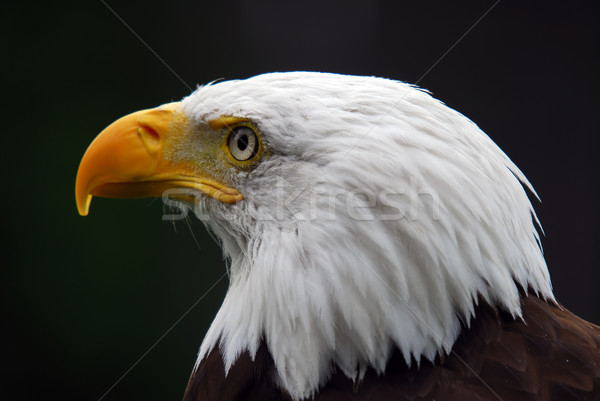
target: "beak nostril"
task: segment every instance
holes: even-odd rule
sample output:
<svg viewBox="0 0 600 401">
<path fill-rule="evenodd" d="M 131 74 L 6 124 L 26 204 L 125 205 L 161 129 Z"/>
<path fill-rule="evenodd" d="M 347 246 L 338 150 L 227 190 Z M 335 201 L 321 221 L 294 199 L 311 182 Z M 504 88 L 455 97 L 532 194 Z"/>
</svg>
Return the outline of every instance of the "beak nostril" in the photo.
<svg viewBox="0 0 600 401">
<path fill-rule="evenodd" d="M 140 136 L 145 143 L 149 143 L 155 145 L 159 143 L 160 141 L 160 136 L 157 131 L 152 128 L 148 126 L 143 125 L 139 127 L 138 127 L 137 131 Z"/>
</svg>

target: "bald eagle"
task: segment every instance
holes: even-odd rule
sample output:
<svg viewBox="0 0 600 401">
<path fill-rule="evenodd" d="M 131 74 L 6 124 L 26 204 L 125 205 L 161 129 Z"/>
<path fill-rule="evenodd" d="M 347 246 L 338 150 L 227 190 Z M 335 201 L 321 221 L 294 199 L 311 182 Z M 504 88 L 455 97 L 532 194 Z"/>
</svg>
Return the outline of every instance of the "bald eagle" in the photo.
<svg viewBox="0 0 600 401">
<path fill-rule="evenodd" d="M 573 315 L 555 301 L 538 234 L 539 224 L 526 192 L 534 190 L 517 166 L 474 123 L 415 86 L 389 79 L 306 72 L 264 74 L 245 80 L 226 81 L 203 86 L 179 102 L 133 113 L 108 126 L 91 144 L 80 163 L 76 184 L 76 200 L 80 214 L 87 215 L 92 196 L 117 197 L 161 196 L 198 215 L 220 241 L 231 277 L 227 294 L 202 344 L 183 399 L 187 400 L 600 400 L 600 328 Z"/>
</svg>

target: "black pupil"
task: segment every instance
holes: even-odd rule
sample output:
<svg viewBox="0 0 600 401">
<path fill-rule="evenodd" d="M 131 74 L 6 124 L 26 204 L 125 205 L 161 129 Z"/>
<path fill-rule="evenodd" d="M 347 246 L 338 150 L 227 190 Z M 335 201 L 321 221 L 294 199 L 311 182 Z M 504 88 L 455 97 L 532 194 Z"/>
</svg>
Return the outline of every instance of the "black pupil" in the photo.
<svg viewBox="0 0 600 401">
<path fill-rule="evenodd" d="M 237 146 L 239 150 L 244 151 L 248 146 L 248 135 L 246 134 L 241 134 L 238 138 L 237 142 Z"/>
</svg>

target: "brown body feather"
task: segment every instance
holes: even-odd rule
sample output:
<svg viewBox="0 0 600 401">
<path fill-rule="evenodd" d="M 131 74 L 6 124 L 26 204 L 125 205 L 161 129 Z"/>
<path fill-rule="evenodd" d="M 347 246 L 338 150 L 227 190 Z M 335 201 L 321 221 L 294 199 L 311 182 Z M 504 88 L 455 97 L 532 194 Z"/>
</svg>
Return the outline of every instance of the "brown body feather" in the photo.
<svg viewBox="0 0 600 401">
<path fill-rule="evenodd" d="M 530 295 L 521 298 L 524 320 L 514 318 L 484 303 L 476 308 L 476 315 L 469 328 L 464 328 L 450 354 L 443 358 L 437 358 L 435 363 L 424 362 L 419 366 L 407 367 L 400 353 L 396 352 L 388 363 L 385 374 L 379 376 L 372 370 L 368 370 L 363 380 L 355 384 L 341 372 L 335 373 L 325 386 L 315 395 L 315 401 L 354 400 L 388 400 L 485 401 L 600 400 L 600 328 L 577 317 L 565 309 Z M 248 352 L 243 353 L 225 377 L 222 357 L 218 348 L 212 351 L 192 374 L 183 401 L 291 400 L 288 394 L 274 382 L 274 363 L 263 341 L 253 362 Z"/>
</svg>

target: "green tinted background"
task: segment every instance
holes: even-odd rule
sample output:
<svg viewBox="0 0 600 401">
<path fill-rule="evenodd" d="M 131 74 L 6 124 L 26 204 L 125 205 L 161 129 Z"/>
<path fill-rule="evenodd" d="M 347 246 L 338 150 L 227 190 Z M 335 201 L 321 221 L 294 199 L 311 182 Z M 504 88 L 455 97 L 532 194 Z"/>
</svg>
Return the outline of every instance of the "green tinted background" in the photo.
<svg viewBox="0 0 600 401">
<path fill-rule="evenodd" d="M 599 324 L 600 318 L 598 244 L 598 80 L 600 45 L 597 9 L 589 3 L 567 6 L 552 2 L 523 5 L 502 1 L 420 81 L 421 76 L 492 6 L 493 2 L 315 2 L 239 1 L 183 3 L 152 2 L 108 3 L 118 17 L 103 2 L 7 5 L 1 14 L 4 80 L 3 130 L 2 263 L 0 278 L 2 324 L 0 400 L 98 400 L 225 273 L 220 251 L 198 221 L 170 223 L 161 220 L 163 208 L 160 200 L 94 200 L 89 217 L 77 216 L 73 191 L 77 165 L 88 144 L 108 124 L 129 112 L 180 99 L 197 85 L 221 78 L 243 78 L 267 71 L 312 70 L 383 76 L 416 83 L 478 123 L 526 173 L 545 203 L 536 205 L 547 235 L 543 242 L 558 299 L 573 311 Z M 180 400 L 202 339 L 220 304 L 228 285 L 224 279 L 200 301 L 103 399 Z"/>
</svg>

